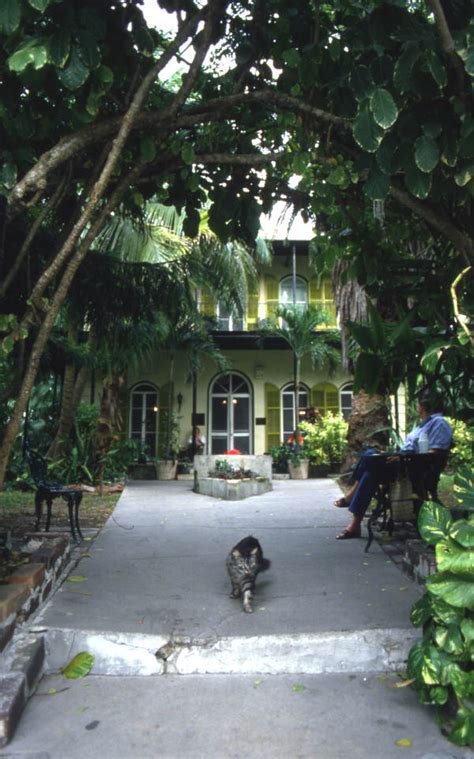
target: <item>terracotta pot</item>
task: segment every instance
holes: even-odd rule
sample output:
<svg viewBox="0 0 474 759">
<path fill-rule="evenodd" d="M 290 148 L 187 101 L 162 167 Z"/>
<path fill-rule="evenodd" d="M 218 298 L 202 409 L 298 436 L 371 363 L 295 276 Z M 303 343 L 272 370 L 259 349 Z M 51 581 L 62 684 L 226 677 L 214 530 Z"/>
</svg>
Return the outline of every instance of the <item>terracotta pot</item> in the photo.
<svg viewBox="0 0 474 759">
<path fill-rule="evenodd" d="M 165 460 L 157 462 L 157 474 L 159 480 L 172 480 L 176 479 L 177 469 L 177 461 L 171 460 Z"/>
<path fill-rule="evenodd" d="M 298 464 L 295 464 L 290 461 L 288 463 L 288 467 L 291 479 L 307 479 L 309 470 L 309 459 L 302 459 Z"/>
</svg>

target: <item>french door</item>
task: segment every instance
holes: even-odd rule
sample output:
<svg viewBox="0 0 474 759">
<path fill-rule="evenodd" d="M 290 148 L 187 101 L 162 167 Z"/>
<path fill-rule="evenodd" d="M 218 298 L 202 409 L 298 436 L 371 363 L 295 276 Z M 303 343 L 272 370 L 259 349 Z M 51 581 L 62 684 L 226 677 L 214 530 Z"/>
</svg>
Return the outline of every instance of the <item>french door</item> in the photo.
<svg viewBox="0 0 474 759">
<path fill-rule="evenodd" d="M 236 449 L 245 454 L 250 453 L 252 444 L 251 423 L 251 389 L 246 379 L 235 373 L 226 373 L 218 377 L 211 386 L 210 407 L 211 454 L 221 454 L 228 450 Z"/>
</svg>

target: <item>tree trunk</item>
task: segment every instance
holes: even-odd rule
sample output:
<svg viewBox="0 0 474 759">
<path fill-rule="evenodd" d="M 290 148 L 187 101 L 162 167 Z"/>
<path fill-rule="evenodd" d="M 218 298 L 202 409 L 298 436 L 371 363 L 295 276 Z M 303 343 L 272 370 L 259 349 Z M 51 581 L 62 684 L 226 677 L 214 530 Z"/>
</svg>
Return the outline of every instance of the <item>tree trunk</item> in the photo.
<svg viewBox="0 0 474 759">
<path fill-rule="evenodd" d="M 67 441 L 69 437 L 86 382 L 87 376 L 87 367 L 82 367 L 76 375 L 76 365 L 67 364 L 65 371 L 61 403 L 60 415 L 57 432 L 48 452 L 47 456 L 54 459 L 64 455 Z"/>
<path fill-rule="evenodd" d="M 369 395 L 363 391 L 359 391 L 353 398 L 352 410 L 348 422 L 348 449 L 342 471 L 347 470 L 358 458 L 364 446 L 371 443 L 374 431 L 390 426 L 388 400 L 387 396 L 381 395 Z"/>
<path fill-rule="evenodd" d="M 123 376 L 114 375 L 104 379 L 99 414 L 97 421 L 97 425 L 95 441 L 95 464 L 94 469 L 96 482 L 99 486 L 99 491 L 102 495 L 103 489 L 103 481 L 106 459 L 113 442 L 117 438 L 116 429 L 119 418 L 120 390 L 124 380 Z"/>
</svg>

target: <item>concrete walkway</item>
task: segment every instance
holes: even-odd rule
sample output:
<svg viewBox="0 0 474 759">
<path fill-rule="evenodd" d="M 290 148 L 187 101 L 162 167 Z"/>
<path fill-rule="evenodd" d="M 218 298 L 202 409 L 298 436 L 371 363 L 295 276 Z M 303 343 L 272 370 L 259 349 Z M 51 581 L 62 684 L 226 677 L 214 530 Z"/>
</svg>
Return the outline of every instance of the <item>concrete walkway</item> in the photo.
<svg viewBox="0 0 474 759">
<path fill-rule="evenodd" d="M 136 482 L 128 484 L 112 516 L 72 574 L 82 582 L 65 582 L 35 621 L 32 629 L 46 633 L 48 675 L 27 707 L 15 737 L 0 757 L 98 757 L 102 759 L 160 757 L 311 757 L 327 759 L 400 756 L 397 740 L 407 738 L 413 742 L 406 755 L 434 759 L 466 756 L 442 737 L 428 709 L 420 706 L 411 690 L 391 688 L 413 641 L 419 636 L 409 623 L 409 610 L 422 590 L 403 575 L 375 542 L 367 555 L 364 540 L 335 541 L 335 534 L 347 523 L 347 513 L 332 506 L 340 490 L 331 480 L 275 481 L 273 492 L 238 502 L 225 502 L 192 493 L 190 482 Z M 254 615 L 243 614 L 239 601 L 229 598 L 230 586 L 224 560 L 232 545 L 250 533 L 259 539 L 273 567 L 258 578 Z M 88 651 L 96 655 L 92 676 L 74 683 L 54 674 L 79 651 Z"/>
</svg>

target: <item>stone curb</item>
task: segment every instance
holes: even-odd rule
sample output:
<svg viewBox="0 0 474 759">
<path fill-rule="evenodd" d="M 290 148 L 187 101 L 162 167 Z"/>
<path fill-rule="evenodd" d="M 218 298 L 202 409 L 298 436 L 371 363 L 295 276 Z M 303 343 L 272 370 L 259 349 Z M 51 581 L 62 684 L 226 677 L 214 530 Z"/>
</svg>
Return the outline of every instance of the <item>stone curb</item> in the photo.
<svg viewBox="0 0 474 759">
<path fill-rule="evenodd" d="M 9 654 L 2 663 L 2 674 L 0 682 L 0 748 L 4 747 L 12 738 L 28 699 L 33 692 L 43 672 L 45 657 L 44 637 L 40 636 L 27 635 L 26 637 L 15 642 Z"/>
<path fill-rule="evenodd" d="M 419 639 L 418 631 L 410 629 L 369 629 L 350 632 L 337 632 L 224 637 L 200 640 L 179 636 L 169 639 L 162 635 L 87 631 L 58 628 L 37 630 L 45 635 L 47 651 L 45 669 L 48 674 L 58 672 L 78 653 L 85 651 L 94 655 L 95 659 L 92 674 L 114 676 L 144 676 L 166 674 L 331 674 L 345 672 L 399 671 L 404 668 L 410 647 Z"/>
</svg>

